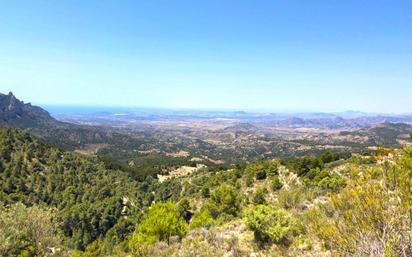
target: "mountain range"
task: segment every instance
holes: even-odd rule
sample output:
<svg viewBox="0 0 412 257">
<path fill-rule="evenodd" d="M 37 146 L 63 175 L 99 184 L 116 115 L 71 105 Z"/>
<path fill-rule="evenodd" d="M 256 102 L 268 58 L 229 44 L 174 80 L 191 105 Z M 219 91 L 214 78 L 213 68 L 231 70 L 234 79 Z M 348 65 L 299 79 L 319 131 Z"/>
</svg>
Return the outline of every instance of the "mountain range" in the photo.
<svg viewBox="0 0 412 257">
<path fill-rule="evenodd" d="M 340 152 L 362 151 L 368 147 L 378 145 L 398 147 L 402 144 L 411 144 L 408 135 L 412 132 L 411 117 L 407 115 L 386 116 L 382 115 L 371 116 L 358 112 L 348 112 L 344 118 L 335 113 L 291 114 L 262 114 L 243 112 L 228 113 L 224 112 L 197 112 L 176 111 L 148 112 L 149 111 L 113 113 L 108 112 L 56 115 L 57 119 L 44 109 L 19 100 L 12 94 L 0 94 L 0 126 L 23 129 L 53 145 L 68 150 L 77 150 L 83 153 L 104 155 L 126 162 L 151 156 L 167 159 L 173 156 L 187 160 L 197 160 L 204 163 L 225 163 L 251 161 L 262 159 L 283 158 L 316 154 L 329 149 Z"/>
</svg>

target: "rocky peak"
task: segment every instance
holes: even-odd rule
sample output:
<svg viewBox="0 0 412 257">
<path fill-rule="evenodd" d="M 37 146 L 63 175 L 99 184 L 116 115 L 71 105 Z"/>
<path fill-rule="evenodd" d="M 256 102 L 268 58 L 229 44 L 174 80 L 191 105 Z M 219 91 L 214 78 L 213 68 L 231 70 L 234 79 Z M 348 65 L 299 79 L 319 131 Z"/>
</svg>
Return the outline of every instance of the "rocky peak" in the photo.
<svg viewBox="0 0 412 257">
<path fill-rule="evenodd" d="M 12 126 L 16 125 L 24 127 L 24 125 L 30 123 L 30 124 L 41 123 L 47 121 L 52 121 L 54 120 L 47 111 L 39 107 L 33 106 L 30 103 L 26 104 L 15 97 L 13 93 L 9 91 L 8 95 L 0 93 L 0 121 L 7 124 Z"/>
</svg>

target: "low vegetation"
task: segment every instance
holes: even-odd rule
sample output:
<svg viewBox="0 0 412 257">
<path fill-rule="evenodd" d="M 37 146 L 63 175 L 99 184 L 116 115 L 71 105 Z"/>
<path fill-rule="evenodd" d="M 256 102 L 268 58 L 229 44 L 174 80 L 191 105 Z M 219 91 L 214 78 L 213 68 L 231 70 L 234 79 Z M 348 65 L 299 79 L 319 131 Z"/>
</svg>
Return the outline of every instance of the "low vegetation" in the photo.
<svg viewBox="0 0 412 257">
<path fill-rule="evenodd" d="M 161 183 L 149 174 L 139 174 L 112 161 L 65 151 L 49 146 L 25 132 L 12 129 L 0 129 L 0 242 L 0 256 L 67 256 L 80 257 L 105 256 L 412 256 L 412 175 L 412 149 L 380 149 L 371 155 L 340 155 L 332 153 L 286 160 L 269 160 L 223 168 L 202 169 L 183 176 L 173 177 Z"/>
</svg>

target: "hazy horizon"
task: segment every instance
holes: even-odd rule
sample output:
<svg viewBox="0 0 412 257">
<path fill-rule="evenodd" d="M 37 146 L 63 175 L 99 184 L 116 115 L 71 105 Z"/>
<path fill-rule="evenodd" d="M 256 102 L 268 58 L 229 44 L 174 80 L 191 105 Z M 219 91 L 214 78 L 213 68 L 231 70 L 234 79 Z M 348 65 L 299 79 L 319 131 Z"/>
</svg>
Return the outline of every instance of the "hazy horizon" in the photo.
<svg viewBox="0 0 412 257">
<path fill-rule="evenodd" d="M 412 112 L 371 112 L 360 110 L 344 110 L 330 111 L 306 109 L 296 110 L 277 109 L 239 108 L 223 108 L 215 107 L 207 108 L 179 107 L 157 106 L 149 106 L 105 105 L 95 105 L 73 104 L 45 104 L 27 101 L 21 98 L 10 90 L 8 93 L 0 92 L 0 94 L 7 94 L 12 93 L 18 100 L 22 101 L 26 104 L 30 103 L 31 104 L 42 108 L 52 113 L 73 114 L 107 112 L 111 113 L 120 112 L 175 112 L 220 112 L 224 113 L 239 112 L 245 112 L 249 114 L 310 114 L 322 113 L 325 114 L 358 114 L 371 116 L 376 115 L 412 115 Z"/>
<path fill-rule="evenodd" d="M 356 114 L 373 116 L 374 115 L 411 115 L 410 112 L 399 113 L 367 112 L 360 110 L 327 111 L 317 110 L 275 110 L 255 109 L 251 109 L 243 108 L 245 109 L 227 108 L 187 108 L 146 106 L 101 106 L 93 105 L 95 106 L 77 105 L 49 105 L 38 105 L 50 112 L 57 113 L 62 113 L 73 114 L 77 112 L 80 113 L 90 113 L 107 112 L 111 113 L 122 112 L 160 112 L 191 112 L 195 113 L 208 112 L 216 112 L 229 113 L 244 112 L 248 114 L 286 114 L 284 115 L 293 114 L 317 114 L 315 113 L 324 114 Z"/>
</svg>

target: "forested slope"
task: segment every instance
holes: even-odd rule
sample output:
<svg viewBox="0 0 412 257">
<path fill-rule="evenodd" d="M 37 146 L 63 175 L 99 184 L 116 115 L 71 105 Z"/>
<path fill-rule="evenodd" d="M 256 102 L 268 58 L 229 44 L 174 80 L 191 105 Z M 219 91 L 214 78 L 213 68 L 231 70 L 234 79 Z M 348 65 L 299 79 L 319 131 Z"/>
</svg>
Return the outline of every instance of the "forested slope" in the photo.
<svg viewBox="0 0 412 257">
<path fill-rule="evenodd" d="M 254 256 L 412 256 L 412 232 L 411 208 L 412 204 L 412 150 L 407 148 L 402 150 L 380 149 L 373 155 L 341 156 L 327 152 L 317 157 L 307 157 L 284 161 L 263 161 L 235 166 L 229 169 L 201 170 L 184 176 L 172 177 L 161 184 L 151 176 L 134 177 L 120 166 L 108 165 L 96 158 L 60 150 L 43 143 L 27 133 L 12 129 L 0 129 L 0 136 L 0 244 L 0 255 L 5 256 Z"/>
<path fill-rule="evenodd" d="M 0 201 L 7 205 L 16 202 L 20 202 L 28 206 L 36 205 L 54 207 L 58 210 L 57 220 L 64 240 L 73 248 L 83 249 L 90 243 L 110 231 L 114 241 L 124 239 L 125 234 L 128 230 L 133 229 L 133 223 L 139 216 L 141 211 L 149 202 L 148 197 L 152 197 L 150 193 L 145 193 L 148 189 L 146 184 L 140 183 L 131 179 L 127 173 L 117 170 L 109 170 L 97 158 L 87 157 L 76 153 L 60 150 L 43 143 L 27 133 L 11 129 L 0 129 Z"/>
</svg>

